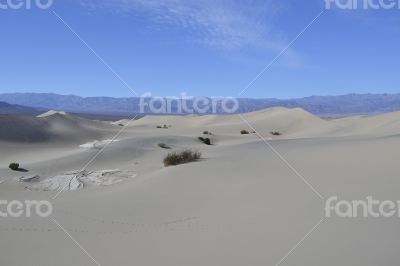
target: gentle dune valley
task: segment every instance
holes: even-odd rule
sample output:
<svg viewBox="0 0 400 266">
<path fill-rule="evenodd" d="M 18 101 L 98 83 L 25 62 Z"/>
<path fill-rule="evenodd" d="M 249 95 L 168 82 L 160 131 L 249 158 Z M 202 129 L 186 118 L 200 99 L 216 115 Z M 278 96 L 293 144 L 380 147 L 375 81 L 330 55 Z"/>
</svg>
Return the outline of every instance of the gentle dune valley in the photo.
<svg viewBox="0 0 400 266">
<path fill-rule="evenodd" d="M 0 193 L 3 199 L 26 199 L 49 200 L 53 207 L 53 216 L 62 222 L 62 229 L 49 218 L 29 217 L 2 220 L 0 248 L 2 252 L 1 262 L 5 265 L 30 265 L 31 259 L 40 256 L 40 265 L 90 265 L 90 258 L 80 255 L 81 250 L 71 248 L 71 242 L 63 236 L 65 228 L 78 241 L 89 248 L 92 255 L 104 265 L 170 265 L 275 265 L 290 246 L 298 241 L 319 221 L 323 219 L 304 247 L 287 261 L 288 265 L 324 265 L 374 265 L 384 258 L 395 266 L 397 247 L 400 243 L 396 220 L 351 219 L 325 218 L 325 199 L 332 195 L 340 195 L 343 199 L 364 198 L 371 194 L 394 200 L 400 193 L 398 178 L 400 166 L 394 162 L 399 154 L 400 113 L 330 119 L 320 118 L 301 109 L 273 108 L 245 114 L 220 116 L 146 116 L 138 120 L 96 121 L 59 111 L 50 111 L 38 116 L 0 115 Z M 7 167 L 13 162 L 20 164 L 16 172 Z M 335 255 L 338 249 L 346 253 L 346 259 Z M 186 150 L 198 153 L 186 156 L 179 153 Z M 174 155 L 166 165 L 164 161 L 167 155 Z M 322 262 L 325 257 L 333 257 L 329 262 Z M 14 257 L 17 252 L 23 252 L 24 256 Z M 374 241 L 367 240 L 374 234 Z M 362 240 L 364 245 L 356 246 Z"/>
</svg>

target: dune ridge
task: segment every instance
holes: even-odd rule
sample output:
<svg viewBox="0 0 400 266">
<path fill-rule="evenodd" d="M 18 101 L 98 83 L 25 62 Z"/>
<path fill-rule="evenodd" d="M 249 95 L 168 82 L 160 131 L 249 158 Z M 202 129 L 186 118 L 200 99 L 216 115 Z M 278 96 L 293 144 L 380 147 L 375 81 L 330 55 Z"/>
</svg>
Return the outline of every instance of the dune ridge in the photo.
<svg viewBox="0 0 400 266">
<path fill-rule="evenodd" d="M 389 113 L 372 116 L 358 116 L 325 120 L 299 108 L 293 109 L 276 107 L 241 115 L 247 121 L 263 136 L 269 136 L 271 131 L 276 131 L 282 133 L 282 138 L 345 136 L 372 134 L 379 134 L 388 135 L 397 134 L 400 130 L 400 112 Z M 82 144 L 86 142 L 105 139 L 123 125 L 129 123 L 126 119 L 110 123 L 95 121 L 74 116 L 62 111 L 50 111 L 36 117 L 0 115 L 0 122 L 2 126 L 0 130 L 0 141 L 39 143 L 50 141 L 62 141 Z M 175 115 L 167 116 L 146 116 L 130 123 L 130 128 L 145 127 L 149 128 L 166 125 L 179 129 L 209 129 L 228 135 L 236 135 L 238 131 L 249 128 L 239 115 L 233 115 L 179 116 Z"/>
</svg>

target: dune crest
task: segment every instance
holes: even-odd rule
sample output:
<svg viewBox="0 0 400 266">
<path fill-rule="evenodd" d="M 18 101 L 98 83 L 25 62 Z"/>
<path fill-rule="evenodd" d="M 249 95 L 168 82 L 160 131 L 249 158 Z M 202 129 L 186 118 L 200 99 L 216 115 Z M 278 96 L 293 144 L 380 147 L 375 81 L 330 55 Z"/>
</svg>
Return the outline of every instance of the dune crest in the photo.
<svg viewBox="0 0 400 266">
<path fill-rule="evenodd" d="M 40 118 L 52 116 L 57 114 L 60 115 L 67 116 L 67 113 L 63 111 L 60 111 L 50 110 L 46 112 L 37 116 L 38 117 Z"/>
</svg>

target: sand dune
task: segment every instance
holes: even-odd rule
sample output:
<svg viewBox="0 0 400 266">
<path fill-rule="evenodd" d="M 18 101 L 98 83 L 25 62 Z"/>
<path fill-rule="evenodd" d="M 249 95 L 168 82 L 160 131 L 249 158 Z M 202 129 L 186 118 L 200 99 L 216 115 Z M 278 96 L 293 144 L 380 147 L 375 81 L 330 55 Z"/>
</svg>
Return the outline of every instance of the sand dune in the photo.
<svg viewBox="0 0 400 266">
<path fill-rule="evenodd" d="M 50 199 L 54 204 L 54 212 L 51 218 L 44 219 L 34 218 L 2 219 L 0 247 L 2 265 L 93 265 L 93 261 L 84 254 L 52 220 L 57 219 L 74 238 L 102 265 L 194 265 L 276 265 L 324 216 L 324 201 L 267 145 L 256 134 L 240 135 L 240 129 L 250 130 L 238 115 L 218 116 L 149 116 L 133 122 L 115 142 L 108 141 L 122 128 L 118 124 L 128 121 L 118 121 L 113 124 L 87 120 L 61 112 L 50 112 L 40 117 L 0 116 L 0 193 L 3 199 Z M 399 179 L 400 165 L 392 162 L 399 154 L 397 144 L 400 139 L 400 113 L 391 113 L 374 116 L 324 120 L 300 109 L 274 108 L 242 115 L 263 136 L 271 139 L 269 143 L 323 196 L 337 195 L 347 199 L 356 200 L 371 195 L 381 199 L 398 200 L 400 193 Z M 397 219 L 327 219 L 280 265 L 351 265 L 356 266 L 397 265 L 400 240 Z M 180 151 L 187 148 L 202 152 L 202 160 L 174 167 L 164 167 L 162 161 L 165 155 L 172 151 Z M 205 145 L 197 139 L 206 130 L 211 131 L 212 146 Z M 19 162 L 28 172 L 15 172 L 6 168 L 11 161 Z M 69 188 L 53 201 L 52 196 L 66 184 Z M 160 149 L 159 143 L 166 143 L 171 149 Z M 282 136 L 271 136 L 270 131 L 280 131 Z M 94 158 L 85 171 L 78 171 Z M 164 124 L 170 126 L 166 129 L 156 127 Z M 101 154 L 96 153 L 107 145 Z"/>
<path fill-rule="evenodd" d="M 243 118 L 247 121 L 264 137 L 271 137 L 270 132 L 275 130 L 283 134 L 280 138 L 296 138 L 342 136 L 363 135 L 373 134 L 388 135 L 397 134 L 400 130 L 400 112 L 364 117 L 353 117 L 325 120 L 311 114 L 301 109 L 273 108 L 264 110 L 243 114 Z M 29 142 L 33 143 L 51 141 L 67 141 L 74 142 L 80 145 L 92 141 L 101 141 L 114 132 L 122 125 L 126 125 L 129 120 L 123 120 L 110 123 L 90 120 L 73 116 L 64 112 L 49 111 L 35 118 L 19 116 L 0 116 L 0 123 L 4 126 L 0 133 L 0 141 Z M 165 125 L 184 130 L 208 130 L 227 135 L 235 135 L 243 129 L 250 129 L 238 115 L 217 116 L 213 115 L 206 116 L 148 116 L 130 123 L 130 128 L 154 128 Z"/>
<path fill-rule="evenodd" d="M 375 116 L 360 117 L 360 116 L 337 119 L 322 119 L 314 115 L 299 108 L 292 109 L 291 108 L 271 108 L 255 112 L 243 114 L 243 118 L 251 124 L 259 133 L 265 137 L 271 136 L 270 131 L 277 131 L 281 133 L 283 138 L 331 137 L 336 136 L 369 135 L 374 134 L 392 135 L 400 132 L 400 112 L 387 113 Z M 137 121 L 132 122 L 131 126 L 152 127 L 159 125 L 170 125 L 179 129 L 198 128 L 204 128 L 216 131 L 226 135 L 237 134 L 242 129 L 248 129 L 246 123 L 237 115 L 218 116 L 210 115 L 208 116 L 147 116 Z"/>
<path fill-rule="evenodd" d="M 0 131 L 0 141 L 9 141 L 21 143 L 40 143 L 52 141 L 57 142 L 70 142 L 81 143 L 85 141 L 101 138 L 108 135 L 114 131 L 116 127 L 104 122 L 94 121 L 73 116 L 63 112 L 50 111 L 37 117 L 13 116 L 6 115 L 0 116 L 0 123 L 2 127 Z"/>
<path fill-rule="evenodd" d="M 317 127 L 325 124 L 325 121 L 301 109 L 274 108 L 264 110 L 245 114 L 242 116 L 261 130 L 272 129 L 290 132 L 295 132 L 303 129 L 309 126 Z M 228 115 L 224 116 L 210 115 L 205 116 L 147 116 L 133 123 L 132 126 L 151 126 L 164 124 L 179 128 L 198 127 L 215 127 L 226 128 L 229 130 L 245 128 L 243 121 L 238 115 Z"/>
</svg>

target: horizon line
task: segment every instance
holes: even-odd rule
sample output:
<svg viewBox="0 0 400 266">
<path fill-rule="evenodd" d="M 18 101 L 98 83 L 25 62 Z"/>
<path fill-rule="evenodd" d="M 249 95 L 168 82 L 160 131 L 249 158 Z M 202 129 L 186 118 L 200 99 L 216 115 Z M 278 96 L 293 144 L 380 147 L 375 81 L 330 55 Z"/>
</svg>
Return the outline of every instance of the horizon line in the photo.
<svg viewBox="0 0 400 266">
<path fill-rule="evenodd" d="M 229 97 L 237 99 L 265 100 L 292 100 L 309 98 L 316 97 L 339 97 L 355 95 L 361 96 L 366 95 L 377 96 L 396 95 L 400 94 L 400 92 L 392 93 L 388 93 L 384 92 L 380 93 L 373 93 L 369 92 L 363 93 L 351 92 L 346 94 L 326 95 L 314 95 L 295 97 L 290 98 L 266 97 L 244 97 L 222 96 L 215 96 L 195 95 L 191 95 L 186 97 L 203 97 L 207 98 L 218 97 Z M 84 96 L 73 94 L 66 94 L 51 92 L 1 92 L 0 95 L 23 94 L 35 94 L 39 95 L 41 94 L 46 95 L 44 94 L 50 95 L 49 94 L 61 96 L 68 96 L 77 97 L 85 99 L 90 98 L 102 98 L 125 99 L 133 99 L 148 98 L 157 97 L 170 98 L 175 97 L 170 95 L 168 96 L 159 95 L 149 96 L 144 96 L 144 93 L 142 97 L 138 96 Z"/>
</svg>

